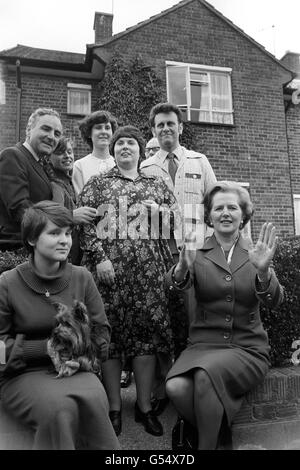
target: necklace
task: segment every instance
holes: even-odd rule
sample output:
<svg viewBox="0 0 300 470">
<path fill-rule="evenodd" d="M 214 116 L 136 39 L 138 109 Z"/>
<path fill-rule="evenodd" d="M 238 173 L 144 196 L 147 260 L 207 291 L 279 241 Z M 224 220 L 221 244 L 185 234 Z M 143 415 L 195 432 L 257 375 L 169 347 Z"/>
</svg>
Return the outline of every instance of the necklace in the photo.
<svg viewBox="0 0 300 470">
<path fill-rule="evenodd" d="M 45 295 L 48 299 L 50 296 L 50 292 L 47 290 L 46 289 Z"/>
</svg>

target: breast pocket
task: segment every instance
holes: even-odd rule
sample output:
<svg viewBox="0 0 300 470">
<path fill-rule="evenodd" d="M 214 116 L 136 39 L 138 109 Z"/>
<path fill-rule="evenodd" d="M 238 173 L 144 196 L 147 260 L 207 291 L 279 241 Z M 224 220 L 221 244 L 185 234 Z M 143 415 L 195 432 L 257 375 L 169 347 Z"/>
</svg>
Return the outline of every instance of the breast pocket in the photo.
<svg viewBox="0 0 300 470">
<path fill-rule="evenodd" d="M 186 193 L 199 194 L 201 193 L 201 181 L 202 175 L 199 173 L 194 172 L 188 173 L 186 171 L 185 176 L 185 191 Z"/>
</svg>

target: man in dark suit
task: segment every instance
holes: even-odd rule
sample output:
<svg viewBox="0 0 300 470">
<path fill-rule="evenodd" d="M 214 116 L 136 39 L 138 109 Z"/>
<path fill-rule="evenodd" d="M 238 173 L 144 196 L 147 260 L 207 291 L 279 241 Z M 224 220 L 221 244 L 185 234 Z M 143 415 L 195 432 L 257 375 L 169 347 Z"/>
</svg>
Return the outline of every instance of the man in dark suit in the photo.
<svg viewBox="0 0 300 470">
<path fill-rule="evenodd" d="M 43 159 L 54 151 L 62 134 L 62 126 L 59 114 L 55 110 L 46 108 L 39 108 L 33 112 L 28 121 L 26 129 L 26 139 L 24 143 L 19 143 L 12 147 L 7 148 L 2 151 L 0 155 L 0 249 L 14 249 L 22 246 L 21 237 L 21 221 L 24 210 L 33 204 L 43 200 L 52 200 L 52 191 L 50 182 L 43 168 Z"/>
</svg>

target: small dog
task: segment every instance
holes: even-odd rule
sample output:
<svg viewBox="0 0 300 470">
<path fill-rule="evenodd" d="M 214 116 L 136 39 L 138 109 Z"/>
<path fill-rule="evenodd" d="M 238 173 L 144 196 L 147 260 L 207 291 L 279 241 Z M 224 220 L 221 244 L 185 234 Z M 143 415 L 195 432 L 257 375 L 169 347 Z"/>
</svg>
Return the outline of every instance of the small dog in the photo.
<svg viewBox="0 0 300 470">
<path fill-rule="evenodd" d="M 71 376 L 78 370 L 89 371 L 99 374 L 100 370 L 100 362 L 96 355 L 97 349 L 95 338 L 96 329 L 93 328 L 93 324 L 88 315 L 86 307 L 82 302 L 75 301 L 72 309 L 61 303 L 54 304 L 58 311 L 56 318 L 57 324 L 53 330 L 48 342 L 48 352 L 51 358 L 55 368 L 58 373 L 57 378 Z"/>
</svg>

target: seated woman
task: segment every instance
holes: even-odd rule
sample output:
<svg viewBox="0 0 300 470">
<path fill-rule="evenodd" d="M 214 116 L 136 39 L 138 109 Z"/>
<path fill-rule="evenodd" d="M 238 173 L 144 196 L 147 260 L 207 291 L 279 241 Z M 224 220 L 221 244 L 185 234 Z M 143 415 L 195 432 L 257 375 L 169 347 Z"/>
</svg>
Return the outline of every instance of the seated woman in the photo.
<svg viewBox="0 0 300 470">
<path fill-rule="evenodd" d="M 82 226 L 81 245 L 84 250 L 83 259 L 89 269 L 99 281 L 99 289 L 104 300 L 106 312 L 112 328 L 109 359 L 103 366 L 103 378 L 110 404 L 110 416 L 117 434 L 121 433 L 121 405 L 120 382 L 122 359 L 131 359 L 136 383 L 137 401 L 135 405 L 135 420 L 143 424 L 146 432 L 158 436 L 163 434 L 163 427 L 151 409 L 151 399 L 156 363 L 156 354 L 170 354 L 172 347 L 172 336 L 164 286 L 167 259 L 171 267 L 172 259 L 167 240 L 161 238 L 155 228 L 161 213 L 162 221 L 169 218 L 171 209 L 176 207 L 175 198 L 162 179 L 146 175 L 139 171 L 139 161 L 144 155 L 144 141 L 139 130 L 131 126 L 118 128 L 111 141 L 111 152 L 115 157 L 117 166 L 105 174 L 91 178 L 79 196 L 80 204 L 98 208 L 98 215 L 93 224 Z M 153 224 L 149 224 L 149 214 L 153 215 Z"/>
<path fill-rule="evenodd" d="M 195 290 L 193 320 L 190 325 L 188 346 L 181 354 L 167 375 L 166 391 L 180 415 L 187 421 L 187 428 L 191 429 L 189 425 L 195 426 L 198 431 L 198 441 L 196 445 L 198 449 L 216 449 L 222 420 L 230 426 L 243 401 L 244 395 L 264 379 L 269 367 L 269 348 L 267 334 L 263 328 L 259 312 L 259 302 L 265 303 L 268 307 L 277 306 L 282 302 L 283 291 L 271 266 L 276 247 L 275 227 L 270 223 L 265 223 L 262 228 L 257 243 L 247 240 L 240 233 L 250 219 L 253 212 L 249 193 L 236 182 L 217 182 L 204 196 L 205 220 L 208 225 L 214 228 L 214 233 L 204 244 L 203 248 L 196 251 L 193 247 L 193 235 L 189 235 L 185 246 L 181 252 L 178 264 L 170 270 L 167 276 L 167 284 L 177 289 L 188 289 L 193 283 Z"/>
<path fill-rule="evenodd" d="M 66 365 L 69 369 L 70 376 L 65 376 L 55 379 L 57 372 L 53 366 L 51 359 L 53 352 L 48 342 L 56 322 L 55 317 L 57 313 L 56 303 L 60 303 L 72 309 L 74 299 L 83 302 L 86 306 L 89 317 L 95 323 L 97 332 L 97 355 L 100 360 L 106 360 L 110 338 L 110 326 L 104 311 L 103 302 L 91 275 L 85 268 L 72 265 L 66 262 L 72 243 L 71 233 L 73 221 L 71 213 L 64 207 L 51 201 L 42 201 L 25 210 L 22 225 L 22 233 L 23 241 L 30 254 L 29 261 L 24 263 L 9 271 L 3 273 L 0 278 L 0 340 L 5 344 L 6 354 L 5 363 L 0 365 L 1 400 L 5 409 L 21 422 L 34 430 L 34 449 L 63 450 L 71 450 L 76 448 L 99 449 L 120 449 L 119 444 L 109 418 L 107 396 L 98 376 L 92 372 L 82 372 L 77 361 L 70 361 Z"/>
</svg>

